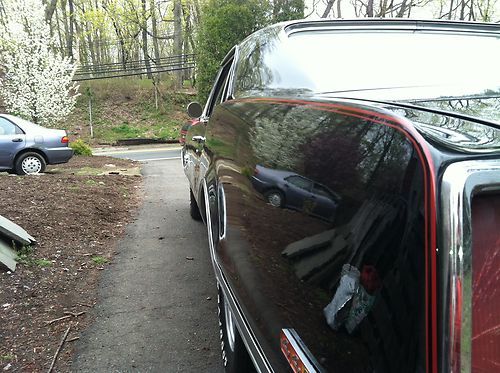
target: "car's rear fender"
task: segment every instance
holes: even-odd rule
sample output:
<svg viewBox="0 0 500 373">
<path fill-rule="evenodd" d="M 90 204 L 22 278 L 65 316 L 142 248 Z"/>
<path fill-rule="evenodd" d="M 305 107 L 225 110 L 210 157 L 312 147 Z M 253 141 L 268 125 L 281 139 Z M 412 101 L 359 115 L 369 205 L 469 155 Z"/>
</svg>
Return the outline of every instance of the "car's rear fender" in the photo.
<svg viewBox="0 0 500 373">
<path fill-rule="evenodd" d="M 41 155 L 46 163 L 47 164 L 49 164 L 49 160 L 46 153 L 41 150 L 42 149 L 34 148 L 24 148 L 24 149 L 17 153 L 14 159 L 13 165 L 15 166 L 15 165 L 17 161 L 21 155 L 29 152 L 33 152 L 38 154 Z"/>
</svg>

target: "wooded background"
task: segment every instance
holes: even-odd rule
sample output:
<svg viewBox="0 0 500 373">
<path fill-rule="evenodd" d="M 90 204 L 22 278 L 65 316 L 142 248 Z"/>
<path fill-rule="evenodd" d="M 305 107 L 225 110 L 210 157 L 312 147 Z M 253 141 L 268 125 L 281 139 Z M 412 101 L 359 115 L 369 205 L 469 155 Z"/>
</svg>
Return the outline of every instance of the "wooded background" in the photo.
<svg viewBox="0 0 500 373">
<path fill-rule="evenodd" d="M 494 21 L 498 20 L 500 0 L 264 0 L 260 1 L 254 0 L 43 0 L 46 5 L 46 20 L 58 41 L 58 53 L 71 58 L 79 64 L 79 73 L 110 71 L 117 75 L 122 72 L 145 72 L 150 80 L 154 71 L 165 70 L 177 65 L 193 63 L 193 57 L 208 48 L 217 51 L 215 59 L 226 53 L 231 45 L 241 40 L 249 33 L 267 24 L 292 19 L 307 17 L 337 18 L 346 17 L 420 17 L 461 20 Z M 186 74 L 178 72 L 177 82 L 180 86 Z"/>
</svg>

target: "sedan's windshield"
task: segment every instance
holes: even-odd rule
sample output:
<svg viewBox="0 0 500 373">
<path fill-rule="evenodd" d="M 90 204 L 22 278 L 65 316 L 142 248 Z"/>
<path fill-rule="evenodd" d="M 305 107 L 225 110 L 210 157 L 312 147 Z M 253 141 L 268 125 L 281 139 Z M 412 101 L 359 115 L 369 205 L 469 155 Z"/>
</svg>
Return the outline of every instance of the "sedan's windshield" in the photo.
<svg viewBox="0 0 500 373">
<path fill-rule="evenodd" d="M 268 34 L 244 44 L 241 49 L 242 59 L 237 71 L 236 95 L 284 92 L 294 89 L 309 92 L 360 97 L 366 94 L 373 97 L 374 92 L 385 97 L 409 98 L 426 97 L 431 90 L 433 97 L 485 94 L 500 91 L 500 37 L 464 33 L 460 34 L 430 32 L 386 31 L 344 32 L 302 32 L 290 35 L 287 43 L 277 43 Z"/>
</svg>

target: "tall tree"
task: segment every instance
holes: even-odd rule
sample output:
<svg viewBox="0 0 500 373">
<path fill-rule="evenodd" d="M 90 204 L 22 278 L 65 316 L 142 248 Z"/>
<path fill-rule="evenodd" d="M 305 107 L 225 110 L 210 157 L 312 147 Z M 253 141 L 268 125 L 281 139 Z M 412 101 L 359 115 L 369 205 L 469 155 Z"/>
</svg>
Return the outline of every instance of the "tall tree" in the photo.
<svg viewBox="0 0 500 373">
<path fill-rule="evenodd" d="M 148 37 L 147 18 L 148 20 L 147 13 L 146 0 L 141 0 L 142 8 L 141 26 L 142 42 L 142 47 L 143 53 L 147 74 L 148 80 L 153 78 L 152 74 L 149 54 L 148 49 Z"/>
<path fill-rule="evenodd" d="M 304 0 L 273 0 L 272 5 L 273 18 L 273 22 L 278 22 L 290 20 L 300 19 L 304 17 L 304 10 L 305 6 L 304 4 Z"/>
<path fill-rule="evenodd" d="M 174 16 L 174 23 L 173 56 L 181 56 L 183 52 L 183 40 L 182 25 L 183 21 L 182 12 L 182 7 L 181 0 L 174 0 L 174 6 L 173 10 Z M 182 84 L 183 74 L 181 70 L 175 71 L 176 79 L 176 86 L 181 88 Z"/>
<path fill-rule="evenodd" d="M 240 42 L 248 35 L 269 23 L 270 4 L 266 1 L 250 0 L 208 0 L 202 11 L 203 17 L 200 24 L 197 39 L 197 80 L 199 97 L 201 101 L 205 101 L 208 95 L 221 61 L 234 45 Z"/>
</svg>

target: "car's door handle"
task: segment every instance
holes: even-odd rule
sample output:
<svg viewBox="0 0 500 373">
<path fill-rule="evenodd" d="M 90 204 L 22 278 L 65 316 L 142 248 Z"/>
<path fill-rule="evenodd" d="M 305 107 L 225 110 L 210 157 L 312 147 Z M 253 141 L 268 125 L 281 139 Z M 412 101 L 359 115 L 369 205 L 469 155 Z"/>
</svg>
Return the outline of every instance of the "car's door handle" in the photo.
<svg viewBox="0 0 500 373">
<path fill-rule="evenodd" d="M 199 143 L 205 142 L 205 138 L 206 137 L 202 136 L 197 135 L 192 137 L 192 141 L 195 141 Z"/>
<path fill-rule="evenodd" d="M 21 138 L 16 138 L 11 140 L 13 141 L 11 142 L 21 142 L 24 140 Z"/>
</svg>

